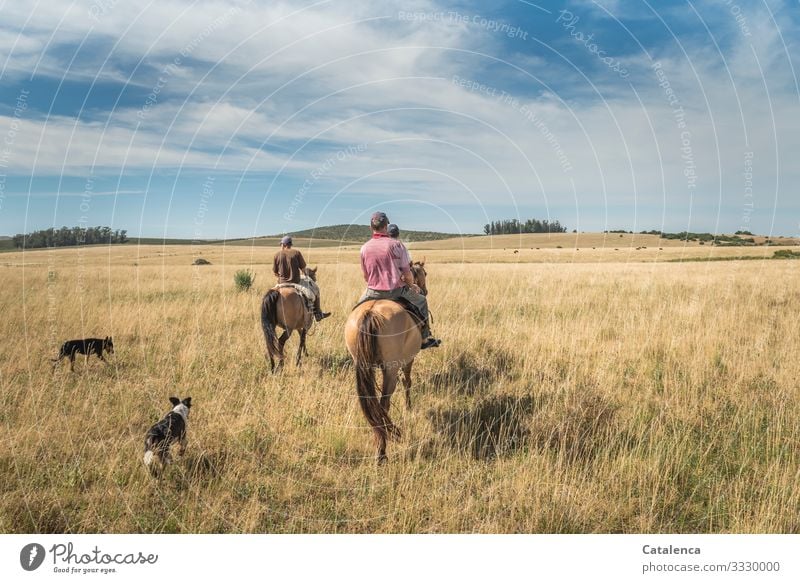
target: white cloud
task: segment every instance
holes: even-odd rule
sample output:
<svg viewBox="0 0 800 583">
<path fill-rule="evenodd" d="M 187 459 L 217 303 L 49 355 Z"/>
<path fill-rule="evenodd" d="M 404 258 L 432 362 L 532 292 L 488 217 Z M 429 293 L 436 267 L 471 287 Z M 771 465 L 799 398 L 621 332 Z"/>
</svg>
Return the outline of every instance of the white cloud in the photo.
<svg viewBox="0 0 800 583">
<path fill-rule="evenodd" d="M 52 46 L 75 42 L 86 34 L 117 44 L 108 66 L 97 73 L 108 52 L 67 71 L 67 76 L 121 78 L 140 57 L 158 73 L 184 51 L 191 56 L 172 69 L 158 99 L 146 112 L 130 104 L 111 113 L 83 114 L 79 121 L 67 116 L 22 120 L 13 148 L 17 173 L 86 174 L 99 171 L 139 170 L 168 166 L 238 171 L 285 172 L 302 179 L 332 152 L 349 145 L 368 143 L 366 152 L 332 168 L 319 186 L 341 186 L 355 180 L 349 194 L 377 195 L 401 193 L 446 202 L 470 200 L 470 190 L 487 203 L 577 204 L 577 211 L 604 205 L 666 204 L 666 213 L 688 218 L 690 205 L 715 207 L 721 194 L 725 207 L 735 214 L 743 203 L 744 151 L 753 150 L 758 201 L 767 209 L 776 193 L 785 201 L 784 188 L 800 181 L 791 153 L 798 151 L 797 98 L 781 41 L 766 13 L 756 13 L 748 22 L 757 38 L 725 50 L 729 71 L 723 68 L 715 47 L 703 39 L 682 39 L 691 62 L 673 45 L 654 52 L 685 110 L 699 185 L 691 202 L 679 127 L 645 55 L 625 59 L 644 106 L 620 79 L 608 77 L 596 96 L 581 75 L 555 79 L 542 58 L 529 54 L 512 62 L 554 84 L 550 91 L 511 68 L 463 50 L 500 54 L 500 38 L 483 29 L 434 21 L 419 23 L 396 20 L 398 10 L 439 11 L 431 2 L 370 5 L 358 2 L 331 2 L 303 10 L 288 4 L 243 4 L 232 14 L 228 3 L 207 1 L 196 6 L 170 0 L 146 9 L 118 2 L 93 19 L 86 16 L 95 4 L 63 1 L 35 13 L 23 29 L 30 5 L 12 2 L 6 11 L 0 47 L 13 45 L 8 29 L 23 30 L 8 67 L 19 72 L 31 66 L 31 56 L 53 36 Z M 513 86 L 518 105 L 452 84 L 452 76 L 471 77 L 503 91 Z M 69 55 L 50 50 L 40 66 L 57 73 Z M 545 127 L 527 119 L 521 107 L 534 111 Z M 572 168 L 563 170 L 554 141 Z M 723 23 L 725 34 L 738 34 L 729 21 Z M 581 99 L 560 88 L 580 88 Z M 0 131 L 12 122 L 0 117 Z M 765 72 L 759 73 L 753 50 Z M 136 84 L 148 86 L 138 74 Z"/>
</svg>

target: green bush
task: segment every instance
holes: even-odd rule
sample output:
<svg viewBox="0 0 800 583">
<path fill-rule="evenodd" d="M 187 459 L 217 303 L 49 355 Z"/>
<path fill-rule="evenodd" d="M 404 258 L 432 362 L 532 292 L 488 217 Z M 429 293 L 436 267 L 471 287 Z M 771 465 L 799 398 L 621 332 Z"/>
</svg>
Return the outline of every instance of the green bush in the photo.
<svg viewBox="0 0 800 583">
<path fill-rule="evenodd" d="M 773 259 L 800 259 L 800 252 L 796 252 L 791 250 L 786 249 L 784 250 L 778 250 L 773 253 Z"/>
<path fill-rule="evenodd" d="M 234 281 L 237 291 L 247 291 L 251 288 L 254 283 L 255 279 L 255 274 L 247 270 L 238 270 L 234 275 Z"/>
</svg>

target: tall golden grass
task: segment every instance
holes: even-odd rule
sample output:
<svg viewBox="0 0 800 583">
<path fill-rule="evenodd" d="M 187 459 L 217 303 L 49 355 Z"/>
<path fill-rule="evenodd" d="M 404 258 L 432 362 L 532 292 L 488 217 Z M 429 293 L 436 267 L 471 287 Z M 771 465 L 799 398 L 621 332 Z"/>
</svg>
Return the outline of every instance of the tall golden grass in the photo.
<svg viewBox="0 0 800 583">
<path fill-rule="evenodd" d="M 270 375 L 258 319 L 259 299 L 271 281 L 270 250 L 203 248 L 212 266 L 191 267 L 191 250 L 184 247 L 114 247 L 4 254 L 0 265 L 3 349 L 0 353 L 0 532 L 800 532 L 800 370 L 800 276 L 796 260 L 702 263 L 604 262 L 607 250 L 596 250 L 598 262 L 570 263 L 564 249 L 563 263 L 462 263 L 463 256 L 483 250 L 442 250 L 428 261 L 430 301 L 443 347 L 421 353 L 415 364 L 412 411 L 397 392 L 391 414 L 405 436 L 390 445 L 388 465 L 376 466 L 372 437 L 356 401 L 353 370 L 343 342 L 343 322 L 363 287 L 355 249 L 314 249 L 325 306 L 335 315 L 314 328 L 302 369 L 290 362 L 281 375 Z M 169 409 L 170 395 L 193 397 L 188 452 L 157 482 L 142 467 L 144 432 Z M 72 375 L 65 362 L 52 374 L 49 362 L 64 339 L 114 334 L 116 352 L 109 365 L 79 359 Z M 243 267 L 258 274 L 252 292 L 236 293 L 232 274 Z M 287 344 L 291 355 L 297 349 L 297 336 Z"/>
</svg>

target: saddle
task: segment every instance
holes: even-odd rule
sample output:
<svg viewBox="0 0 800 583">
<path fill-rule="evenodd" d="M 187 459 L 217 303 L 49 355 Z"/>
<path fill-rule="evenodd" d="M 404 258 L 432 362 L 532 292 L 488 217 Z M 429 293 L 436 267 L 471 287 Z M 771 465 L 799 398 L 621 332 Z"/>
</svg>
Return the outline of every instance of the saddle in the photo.
<svg viewBox="0 0 800 583">
<path fill-rule="evenodd" d="M 307 287 L 301 284 L 288 282 L 286 283 L 280 283 L 275 285 L 273 289 L 276 289 L 290 287 L 295 289 L 305 299 L 313 304 L 316 298 L 313 292 Z"/>
<path fill-rule="evenodd" d="M 306 287 L 300 284 L 290 283 L 280 283 L 275 285 L 272 289 L 291 288 L 295 290 L 304 301 L 307 309 L 306 312 L 306 328 L 310 329 L 314 321 L 313 315 L 314 309 L 315 295 Z"/>
<path fill-rule="evenodd" d="M 353 306 L 353 309 L 368 301 L 392 301 L 402 306 L 420 328 L 424 327 L 424 319 L 419 311 L 411 302 L 404 298 L 400 297 L 393 299 L 374 300 L 369 298 L 359 302 Z"/>
</svg>

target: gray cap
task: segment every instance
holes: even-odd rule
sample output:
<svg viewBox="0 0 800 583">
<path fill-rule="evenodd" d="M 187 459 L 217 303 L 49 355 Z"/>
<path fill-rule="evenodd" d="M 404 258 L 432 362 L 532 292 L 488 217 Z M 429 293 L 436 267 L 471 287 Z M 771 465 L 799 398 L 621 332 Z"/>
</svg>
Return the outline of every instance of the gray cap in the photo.
<svg viewBox="0 0 800 583">
<path fill-rule="evenodd" d="M 399 238 L 400 233 L 400 229 L 397 225 L 392 223 L 388 225 L 387 232 L 390 237 L 395 238 Z"/>
<path fill-rule="evenodd" d="M 281 245 L 292 245 L 292 238 L 289 236 L 284 236 L 281 240 Z"/>
<path fill-rule="evenodd" d="M 384 212 L 380 211 L 375 211 L 371 216 L 371 221 L 374 222 L 384 222 L 388 221 L 388 217 L 387 216 Z"/>
</svg>

